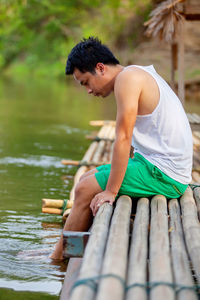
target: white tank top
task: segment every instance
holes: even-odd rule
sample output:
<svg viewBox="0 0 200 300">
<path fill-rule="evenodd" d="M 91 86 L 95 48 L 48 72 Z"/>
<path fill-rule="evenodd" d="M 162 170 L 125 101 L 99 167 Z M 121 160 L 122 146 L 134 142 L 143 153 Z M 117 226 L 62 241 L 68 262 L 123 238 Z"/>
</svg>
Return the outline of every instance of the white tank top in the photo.
<svg viewBox="0 0 200 300">
<path fill-rule="evenodd" d="M 156 80 L 160 93 L 160 97 L 158 105 L 151 114 L 143 115 L 137 115 L 136 123 L 133 131 L 132 144 L 135 150 L 134 151 L 139 153 L 163 172 L 175 180 L 183 184 L 188 184 L 191 180 L 193 149 L 193 145 L 191 129 L 187 117 L 180 101 L 173 91 L 165 81 L 155 70 L 153 66 L 138 66 L 134 65 L 134 66 L 142 69 L 150 74 Z"/>
</svg>

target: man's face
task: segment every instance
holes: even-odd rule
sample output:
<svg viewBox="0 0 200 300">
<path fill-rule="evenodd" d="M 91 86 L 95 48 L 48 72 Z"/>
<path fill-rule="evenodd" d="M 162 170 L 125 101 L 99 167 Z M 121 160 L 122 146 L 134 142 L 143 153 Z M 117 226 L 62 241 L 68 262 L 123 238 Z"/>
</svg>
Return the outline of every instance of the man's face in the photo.
<svg viewBox="0 0 200 300">
<path fill-rule="evenodd" d="M 105 75 L 105 73 L 104 64 L 103 67 L 101 66 L 103 68 L 99 68 L 98 65 L 95 69 L 95 73 L 94 74 L 89 72 L 82 73 L 81 71 L 76 68 L 75 69 L 73 75 L 75 80 L 85 87 L 88 93 L 88 94 L 92 94 L 95 96 L 100 96 L 105 97 L 109 95 L 111 91 L 110 86 L 109 88 L 109 83 Z"/>
</svg>

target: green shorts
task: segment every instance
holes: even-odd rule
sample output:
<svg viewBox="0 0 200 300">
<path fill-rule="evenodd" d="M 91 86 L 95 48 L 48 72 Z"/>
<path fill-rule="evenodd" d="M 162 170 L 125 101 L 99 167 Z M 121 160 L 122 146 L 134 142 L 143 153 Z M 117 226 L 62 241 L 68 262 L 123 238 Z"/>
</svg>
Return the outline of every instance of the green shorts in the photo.
<svg viewBox="0 0 200 300">
<path fill-rule="evenodd" d="M 128 195 L 132 197 L 147 197 L 159 194 L 163 195 L 168 198 L 176 198 L 181 196 L 185 191 L 188 185 L 186 184 L 182 184 L 163 173 L 159 168 L 152 164 L 141 155 L 139 153 L 135 153 L 133 158 L 129 158 L 127 169 L 121 186 L 119 191 L 118 196 L 123 194 Z M 111 164 L 108 164 L 97 167 L 98 172 L 94 173 L 98 183 L 103 190 L 105 191 L 111 168 Z"/>
</svg>

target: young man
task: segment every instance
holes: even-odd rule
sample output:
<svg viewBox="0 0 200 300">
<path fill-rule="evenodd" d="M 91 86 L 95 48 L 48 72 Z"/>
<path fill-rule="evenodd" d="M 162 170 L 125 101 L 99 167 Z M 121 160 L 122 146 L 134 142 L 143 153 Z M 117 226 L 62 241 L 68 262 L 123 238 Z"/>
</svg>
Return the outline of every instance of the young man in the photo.
<svg viewBox="0 0 200 300">
<path fill-rule="evenodd" d="M 71 212 L 64 226 L 64 230 L 81 231 L 87 231 L 91 225 L 93 217 L 104 202 L 108 202 L 112 205 L 117 195 L 124 194 L 134 197 L 152 196 L 158 194 L 164 195 L 168 198 L 176 198 L 183 194 L 191 180 L 192 158 L 193 149 L 191 129 L 180 101 L 170 87 L 158 74 L 152 66 L 143 67 L 134 65 L 123 67 L 107 47 L 94 37 L 82 41 L 73 48 L 67 59 L 66 74 L 73 74 L 75 80 L 86 88 L 87 92 L 96 96 L 105 97 L 114 92 L 117 107 L 116 128 L 116 137 L 113 150 L 113 156 L 111 165 L 101 166 L 85 174 L 76 186 L 74 204 Z M 62 259 L 62 236 L 50 258 L 54 259 Z M 131 144 L 134 148 L 134 159 L 129 158 Z"/>
</svg>

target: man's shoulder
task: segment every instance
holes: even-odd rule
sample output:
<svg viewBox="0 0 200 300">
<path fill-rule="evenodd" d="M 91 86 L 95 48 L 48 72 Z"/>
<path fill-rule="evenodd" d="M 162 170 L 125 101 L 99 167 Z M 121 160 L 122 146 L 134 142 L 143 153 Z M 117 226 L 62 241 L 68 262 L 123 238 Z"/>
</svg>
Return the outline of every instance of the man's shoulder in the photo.
<svg viewBox="0 0 200 300">
<path fill-rule="evenodd" d="M 119 85 L 122 83 L 131 84 L 131 85 L 135 83 L 139 84 L 140 83 L 145 79 L 145 74 L 146 72 L 140 68 L 134 65 L 129 65 L 131 66 L 124 67 L 124 68 L 117 76 L 115 81 L 115 85 Z"/>
</svg>

